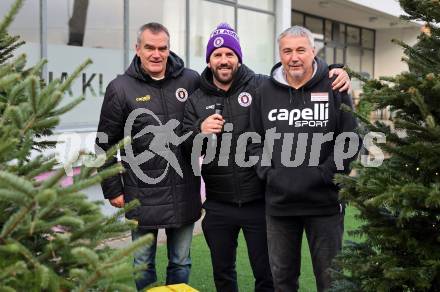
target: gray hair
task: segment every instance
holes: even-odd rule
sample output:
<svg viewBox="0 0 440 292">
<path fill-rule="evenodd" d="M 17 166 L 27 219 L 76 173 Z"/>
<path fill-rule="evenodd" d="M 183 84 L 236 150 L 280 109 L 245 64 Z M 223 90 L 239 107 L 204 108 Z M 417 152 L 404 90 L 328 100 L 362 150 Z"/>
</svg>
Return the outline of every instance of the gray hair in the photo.
<svg viewBox="0 0 440 292">
<path fill-rule="evenodd" d="M 137 35 L 137 44 L 139 45 L 141 42 L 141 38 L 144 31 L 147 30 L 151 31 L 154 34 L 159 34 L 157 33 L 164 32 L 168 37 L 168 47 L 169 45 L 170 35 L 168 29 L 163 25 L 159 23 L 154 22 L 150 22 L 141 26 L 138 30 Z"/>
<path fill-rule="evenodd" d="M 306 28 L 301 26 L 295 25 L 285 30 L 278 36 L 277 41 L 279 45 L 281 39 L 287 36 L 302 37 L 306 37 L 309 41 L 310 45 L 314 48 L 315 47 L 314 43 L 314 39 L 312 34 L 311 31 Z"/>
</svg>

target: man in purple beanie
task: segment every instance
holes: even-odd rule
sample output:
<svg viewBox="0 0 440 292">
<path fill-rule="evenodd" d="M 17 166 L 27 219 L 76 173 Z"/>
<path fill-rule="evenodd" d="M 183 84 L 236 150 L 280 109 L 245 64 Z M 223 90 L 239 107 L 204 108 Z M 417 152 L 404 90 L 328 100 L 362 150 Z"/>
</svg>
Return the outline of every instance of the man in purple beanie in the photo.
<svg viewBox="0 0 440 292">
<path fill-rule="evenodd" d="M 217 148 L 222 142 L 222 138 L 219 134 L 215 143 L 204 147 L 216 147 L 216 156 L 210 163 L 202 164 L 202 174 L 206 188 L 206 200 L 203 205 L 206 212 L 202 225 L 206 241 L 210 249 L 215 283 L 217 291 L 226 292 L 238 291 L 237 278 L 235 266 L 238 234 L 242 229 L 247 246 L 249 258 L 255 280 L 255 291 L 274 291 L 268 256 L 265 216 L 264 183 L 260 181 L 252 167 L 241 167 L 235 158 L 241 155 L 248 157 L 245 149 L 237 149 L 237 142 L 240 134 L 249 130 L 249 109 L 258 86 L 267 76 L 256 74 L 244 64 L 239 39 L 235 31 L 227 23 L 222 23 L 212 33 L 207 44 L 206 57 L 207 66 L 201 75 L 200 86 L 190 97 L 186 103 L 183 124 L 183 133 L 192 132 L 193 139 L 199 133 L 215 135 L 223 131 L 231 134 L 230 152 L 225 154 Z M 339 75 L 333 84 L 343 90 L 347 90 L 349 86 L 349 77 L 341 68 L 331 73 Z M 186 139 L 187 145 L 192 144 L 192 139 Z"/>
</svg>

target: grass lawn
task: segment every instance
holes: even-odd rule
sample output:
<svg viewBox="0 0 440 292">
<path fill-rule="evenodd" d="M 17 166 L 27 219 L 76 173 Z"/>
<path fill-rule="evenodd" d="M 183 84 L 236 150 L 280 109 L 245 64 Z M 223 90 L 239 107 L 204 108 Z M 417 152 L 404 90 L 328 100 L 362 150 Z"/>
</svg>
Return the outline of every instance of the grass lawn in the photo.
<svg viewBox="0 0 440 292">
<path fill-rule="evenodd" d="M 191 253 L 193 263 L 190 281 L 189 285 L 202 292 L 215 292 L 215 288 L 212 275 L 212 271 L 209 250 L 204 239 L 203 235 L 198 235 L 193 238 Z M 248 258 L 246 246 L 242 234 L 240 234 L 237 255 L 237 272 L 239 287 L 240 291 L 247 292 L 253 291 L 253 277 Z M 316 290 L 310 256 L 306 240 L 304 235 L 302 250 L 302 262 L 300 282 L 300 291 L 308 292 Z M 157 261 L 158 281 L 164 284 L 166 269 L 166 246 L 159 246 L 157 252 Z M 358 224 L 354 218 L 355 209 L 349 207 L 346 211 L 345 222 L 345 231 L 344 240 L 351 238 L 346 232 L 356 228 Z"/>
</svg>

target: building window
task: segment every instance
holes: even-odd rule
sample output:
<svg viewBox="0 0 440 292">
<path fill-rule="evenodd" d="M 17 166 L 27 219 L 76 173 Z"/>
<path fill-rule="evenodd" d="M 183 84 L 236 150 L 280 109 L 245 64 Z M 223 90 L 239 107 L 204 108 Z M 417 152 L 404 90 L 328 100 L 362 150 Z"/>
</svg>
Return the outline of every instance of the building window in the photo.
<svg viewBox="0 0 440 292">
<path fill-rule="evenodd" d="M 324 23 L 322 19 L 310 16 L 306 16 L 305 19 L 305 24 L 304 26 L 308 28 L 314 35 L 314 38 L 319 40 L 323 40 L 324 38 Z"/>
<path fill-rule="evenodd" d="M 291 15 L 291 21 L 292 25 L 297 25 L 304 26 L 304 15 L 301 13 L 300 13 L 293 11 Z"/>
<path fill-rule="evenodd" d="M 132 0 L 128 1 L 116 0 L 46 0 L 46 11 L 42 11 L 46 18 L 40 23 L 39 13 L 41 1 L 25 1 L 24 6 L 16 17 L 10 29 L 11 34 L 21 36 L 27 43 L 17 53 L 25 52 L 28 57 L 28 64 L 35 64 L 43 57 L 49 61 L 44 73 L 49 80 L 58 79 L 65 80 L 79 65 L 89 58 L 93 61 L 75 82 L 63 102 L 69 102 L 74 97 L 83 95 L 87 98 L 77 108 L 61 117 L 60 132 L 67 129 L 85 131 L 96 129 L 103 96 L 108 83 L 126 69 L 127 55 L 131 58 L 135 52 L 136 35 L 139 26 L 152 21 L 162 23 L 169 29 L 171 50 L 184 59 L 187 66 L 200 72 L 206 67 L 205 55 L 208 38 L 217 25 L 222 22 L 227 22 L 237 31 L 241 41 L 244 63 L 257 72 L 268 74 L 274 62 L 275 26 L 275 0 Z M 0 17 L 8 11 L 14 0 L 2 0 L 0 4 Z M 47 25 L 46 29 L 40 30 L 40 25 Z M 48 41 L 40 44 L 40 39 Z"/>
<path fill-rule="evenodd" d="M 259 9 L 267 11 L 273 11 L 274 5 L 274 0 L 237 0 L 238 4 L 241 5 Z"/>
<path fill-rule="evenodd" d="M 191 12 L 189 40 L 190 52 L 189 57 L 190 67 L 200 72 L 206 67 L 205 55 L 207 42 L 211 33 L 219 23 L 226 22 L 237 31 L 240 38 L 243 56 L 243 62 L 252 69 L 259 73 L 269 74 L 270 69 L 273 64 L 274 58 L 275 26 L 274 0 L 238 0 L 234 1 L 194 0 L 190 0 L 190 14 Z"/>
<path fill-rule="evenodd" d="M 201 72 L 206 66 L 205 56 L 206 52 L 206 45 L 209 39 L 211 33 L 218 24 L 222 22 L 226 22 L 233 26 L 235 21 L 234 14 L 234 7 L 213 2 L 198 0 L 191 0 L 190 5 L 192 15 L 190 19 L 190 36 L 189 40 L 190 46 L 190 67 L 197 71 Z"/>
<path fill-rule="evenodd" d="M 362 29 L 362 46 L 369 49 L 374 49 L 374 31 L 367 29 Z"/>
<path fill-rule="evenodd" d="M 245 9 L 238 9 L 238 36 L 239 34 L 243 55 L 243 62 L 254 71 L 260 73 L 269 74 L 271 68 L 274 62 L 274 43 L 275 35 L 273 27 L 274 27 L 274 16 Z M 264 23 L 266 25 L 260 25 Z"/>
<path fill-rule="evenodd" d="M 151 22 L 157 22 L 162 24 L 170 31 L 170 49 L 183 59 L 184 59 L 186 54 L 185 47 L 186 23 L 186 17 L 184 12 L 186 11 L 186 1 L 178 0 L 164 0 L 160 1 L 154 0 L 130 0 L 129 5 L 129 42 L 132 56 L 135 52 L 134 48 L 137 40 L 137 31 L 142 25 Z"/>
<path fill-rule="evenodd" d="M 98 122 L 100 109 L 106 86 L 115 76 L 124 70 L 123 57 L 124 35 L 123 2 L 119 0 L 96 0 L 92 1 L 76 0 L 47 0 L 47 57 L 49 61 L 47 67 L 49 80 L 59 79 L 63 80 L 77 68 L 77 66 L 89 58 L 93 61 L 93 64 L 87 67 L 73 84 L 63 103 L 69 103 L 73 98 L 81 95 L 85 96 L 85 100 L 72 110 L 62 116 L 58 130 L 85 129 L 94 130 Z"/>
<path fill-rule="evenodd" d="M 23 41 L 24 40 L 30 43 L 39 43 L 39 27 L 40 29 L 39 20 L 39 1 L 25 1 L 22 7 L 16 16 L 13 22 L 9 27 L 9 32 L 11 36 L 19 35 Z M 4 16 L 9 10 L 16 1 L 12 0 L 4 0 L 0 2 L 0 7 L 1 9 L 0 16 L 2 20 Z"/>
<path fill-rule="evenodd" d="M 352 45 L 359 46 L 360 44 L 360 29 L 356 27 L 350 26 L 348 24 L 347 29 L 347 43 L 348 45 Z"/>
<path fill-rule="evenodd" d="M 25 1 L 22 7 L 9 27 L 8 31 L 11 36 L 20 36 L 20 39 L 27 42 L 13 53 L 17 55 L 21 53 L 26 53 L 27 57 L 27 65 L 35 65 L 40 59 L 40 30 L 39 15 L 40 9 L 38 1 Z M 14 4 L 15 0 L 2 0 L 0 3 L 0 19 L 3 19 L 4 15 L 9 12 L 12 5 Z"/>
<path fill-rule="evenodd" d="M 374 74 L 375 34 L 375 30 L 360 27 L 324 18 L 293 10 L 292 13 L 292 25 L 300 25 L 309 29 L 313 34 L 315 40 L 315 44 L 318 56 L 324 58 L 328 64 L 337 63 L 341 63 L 345 64 L 353 70 L 371 79 Z M 353 88 L 356 89 L 360 88 L 360 82 L 357 80 L 353 80 Z"/>
<path fill-rule="evenodd" d="M 73 0 L 47 0 L 47 21 L 48 25 L 47 29 L 47 33 L 48 44 L 54 44 L 74 46 L 94 48 L 119 49 L 123 49 L 123 7 L 120 0 L 97 0 L 93 1 Z"/>
</svg>

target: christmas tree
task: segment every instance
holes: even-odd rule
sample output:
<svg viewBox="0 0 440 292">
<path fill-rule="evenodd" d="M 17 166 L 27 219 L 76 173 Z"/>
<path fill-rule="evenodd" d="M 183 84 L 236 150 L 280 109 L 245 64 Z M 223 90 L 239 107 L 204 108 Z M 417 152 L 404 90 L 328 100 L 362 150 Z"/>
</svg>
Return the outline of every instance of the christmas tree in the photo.
<svg viewBox="0 0 440 292">
<path fill-rule="evenodd" d="M 118 219 L 124 210 L 109 218 L 103 216 L 98 203 L 89 201 L 81 191 L 105 178 L 123 171 L 120 165 L 113 166 L 98 173 L 96 167 L 81 167 L 81 172 L 74 179 L 74 183 L 63 187 L 60 183 L 66 173 L 53 156 L 44 155 L 43 150 L 56 144 L 50 137 L 62 114 L 70 110 L 81 101 L 82 96 L 64 106 L 60 105 L 63 96 L 77 76 L 91 61 L 86 61 L 66 81 L 55 80 L 47 84 L 39 77 L 45 61 L 25 70 L 27 56 L 21 55 L 13 59 L 13 52 L 21 44 L 16 37 L 8 36 L 7 29 L 23 2 L 17 0 L 0 24 L 0 237 L 0 291 L 56 291 L 117 290 L 124 291 L 134 289 L 120 283 L 120 280 L 131 276 L 132 271 L 125 258 L 140 246 L 150 243 L 151 238 L 145 237 L 125 248 L 113 251 L 105 244 L 105 240 L 128 230 L 129 226 Z M 53 173 L 47 180 L 38 179 L 43 173 Z M 106 154 L 111 155 L 118 151 L 116 147 Z M 135 203 L 125 209 L 134 207 Z"/>
<path fill-rule="evenodd" d="M 440 5 L 438 0 L 401 0 L 400 4 L 407 14 L 406 19 L 422 21 L 426 24 L 419 37 L 417 44 L 411 47 L 399 41 L 394 42 L 403 46 L 409 71 L 393 77 L 366 81 L 364 88 L 363 101 L 374 105 L 376 109 L 390 109 L 392 124 L 383 122 L 369 123 L 367 118 L 360 116 L 369 132 L 380 132 L 385 134 L 386 142 L 378 145 L 385 154 L 385 159 L 379 167 L 367 167 L 359 163 L 355 166 L 357 177 L 338 177 L 337 180 L 344 186 L 341 196 L 357 209 L 361 227 L 354 232 L 359 236 L 359 242 L 346 242 L 342 253 L 336 260 L 334 291 L 440 291 L 440 84 L 440 29 L 436 24 L 440 23 Z"/>
</svg>

